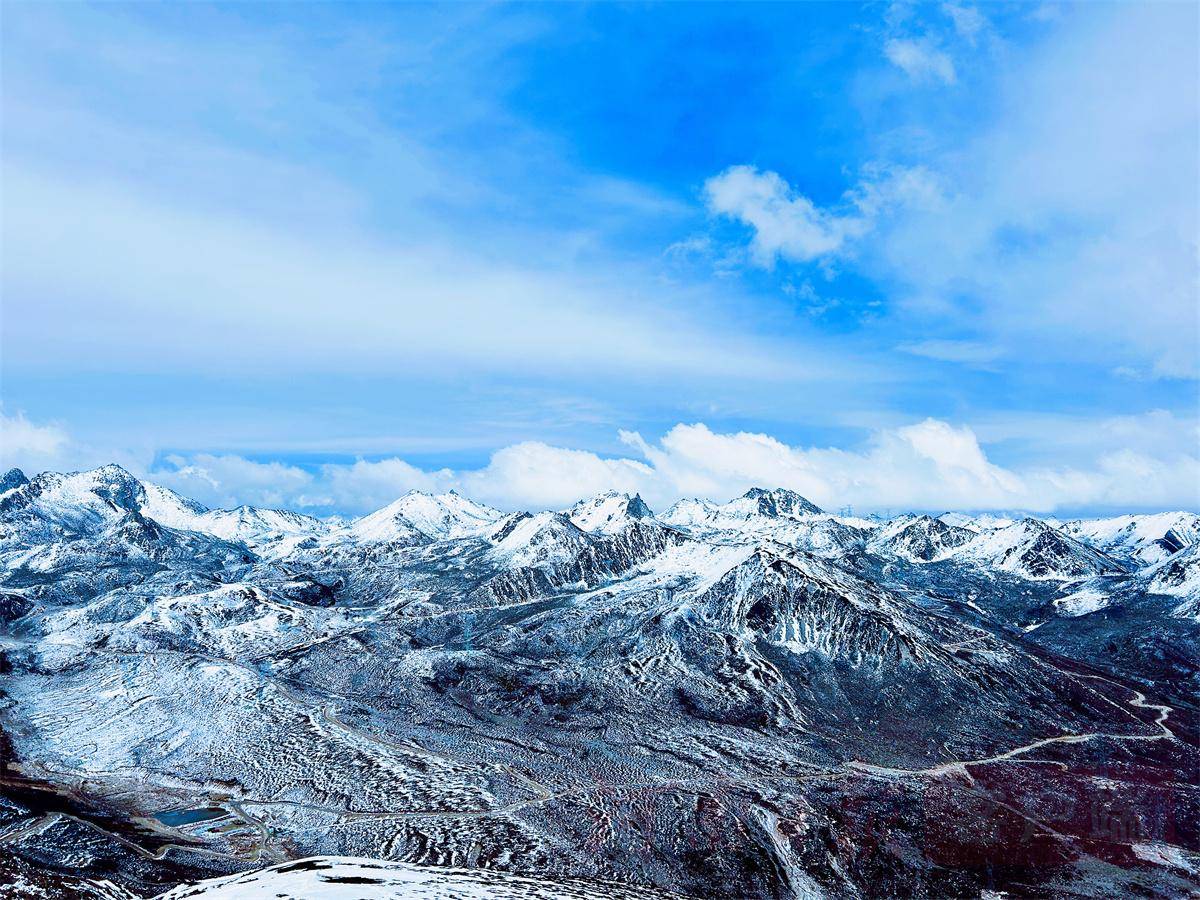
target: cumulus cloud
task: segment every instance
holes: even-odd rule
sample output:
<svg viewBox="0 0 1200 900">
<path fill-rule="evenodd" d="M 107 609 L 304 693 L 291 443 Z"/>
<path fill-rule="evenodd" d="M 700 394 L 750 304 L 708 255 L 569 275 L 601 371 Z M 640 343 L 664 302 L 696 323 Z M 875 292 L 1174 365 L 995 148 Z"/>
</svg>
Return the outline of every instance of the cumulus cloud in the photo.
<svg viewBox="0 0 1200 900">
<path fill-rule="evenodd" d="M 935 178 L 925 168 L 875 165 L 865 167 L 862 180 L 845 194 L 837 209 L 823 209 L 791 186 L 782 176 L 772 171 L 761 171 L 751 165 L 735 165 L 705 181 L 704 193 L 709 212 L 739 221 L 752 229 L 750 248 L 753 260 L 760 266 L 771 267 L 779 257 L 798 263 L 843 254 L 851 242 L 868 234 L 880 216 L 897 207 L 932 209 L 942 202 L 941 190 Z"/>
<path fill-rule="evenodd" d="M 188 457 L 173 455 L 166 458 L 169 466 L 156 469 L 153 476 L 157 482 L 208 505 L 220 507 L 231 507 L 243 504 L 271 507 L 302 505 L 299 501 L 313 481 L 313 475 L 298 467 L 278 462 L 258 462 L 233 454 L 201 454 Z"/>
<path fill-rule="evenodd" d="M 142 470 L 154 454 L 141 448 L 100 446 L 78 439 L 63 423 L 30 420 L 22 409 L 7 413 L 0 407 L 0 472 L 16 466 L 30 475 L 47 470 L 67 472 L 90 468 L 114 462 L 133 470 Z"/>
<path fill-rule="evenodd" d="M 999 508 L 1028 505 L 1019 477 L 988 462 L 972 431 L 932 419 L 912 425 L 878 432 L 864 449 L 852 451 L 837 448 L 793 447 L 765 434 L 742 432 L 731 434 L 715 433 L 702 424 L 676 426 L 654 446 L 635 435 L 626 435 L 626 440 L 650 460 L 668 493 L 689 496 L 732 496 L 756 485 L 788 487 L 829 508 L 849 504 L 863 508 Z"/>
<path fill-rule="evenodd" d="M 311 507 L 334 507 L 341 509 L 367 511 L 381 508 L 408 491 L 442 492 L 455 487 L 453 473 L 448 470 L 425 471 L 396 457 L 377 461 L 358 460 L 352 464 L 326 464 L 321 467 L 321 492 L 305 494 L 303 505 Z"/>
<path fill-rule="evenodd" d="M 940 49 L 928 39 L 891 38 L 884 44 L 884 54 L 889 61 L 902 70 L 914 81 L 919 83 L 938 82 L 948 85 L 954 84 L 958 78 L 953 61 L 947 53 Z"/>
<path fill-rule="evenodd" d="M 771 266 L 778 255 L 797 261 L 806 261 L 839 252 L 848 238 L 864 233 L 866 225 L 862 219 L 852 215 L 842 216 L 820 209 L 808 198 L 793 191 L 786 181 L 775 172 L 761 172 L 750 165 L 736 165 L 709 179 L 705 185 L 705 195 L 710 211 L 739 220 L 753 229 L 751 248 L 754 258 L 760 265 Z"/>
<path fill-rule="evenodd" d="M 611 489 L 629 492 L 642 490 L 653 482 L 654 471 L 641 461 L 626 459 L 607 459 L 590 452 L 555 447 L 539 442 L 525 442 L 496 451 L 485 469 L 461 474 L 460 481 L 465 492 L 505 507 L 524 506 L 537 508 L 566 506 L 581 498 Z"/>
</svg>

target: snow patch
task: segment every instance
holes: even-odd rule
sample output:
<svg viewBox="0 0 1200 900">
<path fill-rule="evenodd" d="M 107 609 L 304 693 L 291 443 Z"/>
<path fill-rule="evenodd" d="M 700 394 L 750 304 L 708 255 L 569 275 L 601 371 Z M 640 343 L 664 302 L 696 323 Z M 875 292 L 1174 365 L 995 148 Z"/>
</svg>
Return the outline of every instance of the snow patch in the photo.
<svg viewBox="0 0 1200 900">
<path fill-rule="evenodd" d="M 1057 598 L 1053 601 L 1055 605 L 1062 614 L 1071 617 L 1080 617 L 1107 607 L 1111 601 L 1108 595 L 1100 591 L 1092 589 L 1085 589 L 1064 597 Z"/>
</svg>

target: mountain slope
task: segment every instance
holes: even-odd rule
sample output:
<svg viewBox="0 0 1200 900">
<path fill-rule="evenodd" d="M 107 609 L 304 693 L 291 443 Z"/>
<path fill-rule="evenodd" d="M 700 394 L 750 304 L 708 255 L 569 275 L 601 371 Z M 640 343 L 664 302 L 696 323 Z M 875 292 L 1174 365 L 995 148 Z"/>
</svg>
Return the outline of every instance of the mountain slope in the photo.
<svg viewBox="0 0 1200 900">
<path fill-rule="evenodd" d="M 910 560 L 929 562 L 943 557 L 976 538 L 976 533 L 966 528 L 949 525 L 941 520 L 923 515 L 914 517 L 904 517 L 889 523 L 872 539 L 871 544 L 874 548 L 901 555 Z"/>
<path fill-rule="evenodd" d="M 462 497 L 453 491 L 445 494 L 432 495 L 418 491 L 411 491 L 395 502 L 371 514 L 354 521 L 347 529 L 348 536 L 355 540 L 370 542 L 418 543 L 466 536 L 485 528 L 501 518 L 501 512 Z"/>
<path fill-rule="evenodd" d="M 611 533 L 619 531 L 635 520 L 653 518 L 653 513 L 640 496 L 609 491 L 585 500 L 581 500 L 563 513 L 582 530 L 590 532 Z"/>
<path fill-rule="evenodd" d="M 983 533 L 951 552 L 955 560 L 975 563 L 1035 580 L 1072 580 L 1102 574 L 1123 572 L 1126 568 L 1116 560 L 1036 519 L 1026 518 L 1016 523 L 995 531 Z"/>
<path fill-rule="evenodd" d="M 154 900 L 320 900 L 654 900 L 671 896 L 665 892 L 610 883 L 572 879 L 545 879 L 487 870 L 420 867 L 381 860 L 335 857 L 318 857 L 278 865 L 247 875 L 237 875 L 170 890 Z"/>
<path fill-rule="evenodd" d="M 775 527 L 783 521 L 795 521 L 811 515 L 820 515 L 822 510 L 798 494 L 784 489 L 767 490 L 760 488 L 753 488 L 740 497 L 723 504 L 717 504 L 710 501 L 693 499 L 679 501 L 660 517 L 663 522 L 673 525 L 703 530 L 741 530 Z"/>
<path fill-rule="evenodd" d="M 1184 512 L 1171 512 L 1151 515 L 1135 515 L 1071 521 L 1060 526 L 1062 531 L 1110 555 L 1138 566 L 1152 565 L 1200 541 L 1200 516 Z"/>
</svg>

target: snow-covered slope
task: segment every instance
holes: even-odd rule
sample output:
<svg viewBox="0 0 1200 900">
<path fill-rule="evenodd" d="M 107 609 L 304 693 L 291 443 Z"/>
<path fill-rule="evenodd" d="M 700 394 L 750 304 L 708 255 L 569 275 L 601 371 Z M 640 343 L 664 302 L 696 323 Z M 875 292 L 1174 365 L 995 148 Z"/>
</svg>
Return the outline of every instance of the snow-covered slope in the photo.
<svg viewBox="0 0 1200 900">
<path fill-rule="evenodd" d="M 147 498 L 141 510 L 144 514 L 169 527 L 206 533 L 227 540 L 244 542 L 251 548 L 288 538 L 318 536 L 330 531 L 330 526 L 320 519 L 286 510 L 255 507 L 243 505 L 234 509 L 208 509 L 158 485 L 142 482 Z"/>
<path fill-rule="evenodd" d="M 980 533 L 1009 527 L 1018 521 L 1012 517 L 992 514 L 988 513 L 972 514 L 957 512 L 947 512 L 937 517 L 945 524 L 966 529 Z"/>
<path fill-rule="evenodd" d="M 795 492 L 783 489 L 767 490 L 754 487 L 741 497 L 722 504 L 700 499 L 688 499 L 677 502 L 660 517 L 662 521 L 673 525 L 703 530 L 748 530 L 775 527 L 783 520 L 798 520 L 808 516 L 822 514 L 822 510 Z"/>
<path fill-rule="evenodd" d="M 902 657 L 921 652 L 920 645 L 933 643 L 909 617 L 898 599 L 835 565 L 806 554 L 768 545 L 760 548 L 729 571 L 700 597 L 709 613 L 735 632 L 749 632 L 797 651 L 817 651 L 825 655 L 874 665 L 880 663 L 884 654 Z"/>
<path fill-rule="evenodd" d="M 317 857 L 281 864 L 253 872 L 182 886 L 159 896 L 156 900 L 330 900 L 652 900 L 674 896 L 665 892 L 611 883 L 568 878 L 549 879 L 489 870 L 417 866 L 382 860 L 340 857 Z"/>
<path fill-rule="evenodd" d="M 1027 518 L 1005 528 L 983 533 L 951 552 L 950 556 L 956 560 L 970 562 L 1036 580 L 1073 580 L 1101 574 L 1123 572 L 1124 568 L 1118 561 L 1036 519 Z"/>
<path fill-rule="evenodd" d="M 1076 520 L 1065 523 L 1059 527 L 1064 533 L 1083 541 L 1108 554 L 1141 566 L 1153 565 L 1200 541 L 1200 515 L 1179 511 L 1145 515 L 1129 515 L 1106 518 Z"/>
<path fill-rule="evenodd" d="M 93 470 L 66 474 L 46 472 L 7 491 L 0 500 L 0 542 L 19 541 L 43 542 L 70 536 L 80 536 L 98 533 L 129 513 L 142 513 L 148 502 L 147 493 L 142 483 L 119 465 L 107 465 Z M 203 510 L 199 505 L 193 505 L 193 510 Z"/>
<path fill-rule="evenodd" d="M 358 541 L 415 543 L 461 537 L 478 532 L 500 519 L 502 515 L 499 511 L 465 498 L 452 491 L 444 494 L 433 495 L 418 491 L 411 491 L 391 504 L 352 523 L 347 530 L 349 536 Z"/>
<path fill-rule="evenodd" d="M 1147 584 L 1147 589 L 1155 593 L 1180 597 L 1193 602 L 1200 610 L 1200 544 L 1193 544 L 1188 547 L 1139 573 L 1139 578 Z"/>
<path fill-rule="evenodd" d="M 609 491 L 588 499 L 580 501 L 563 513 L 582 530 L 595 533 L 611 533 L 619 531 L 628 526 L 633 520 L 653 518 L 653 513 L 640 496 Z"/>
<path fill-rule="evenodd" d="M 204 515 L 209 512 L 208 508 L 169 489 L 155 484 L 142 481 L 141 486 L 144 496 L 139 505 L 140 512 L 171 528 L 198 531 L 206 530 L 202 525 Z M 232 535 L 218 535 L 227 538 Z"/>
<path fill-rule="evenodd" d="M 327 533 L 331 526 L 319 519 L 286 510 L 243 506 L 230 510 L 211 510 L 198 517 L 193 530 L 198 530 L 229 540 L 241 541 L 252 547 L 288 538 L 319 536 Z"/>
<path fill-rule="evenodd" d="M 529 567 L 561 564 L 570 561 L 591 543 L 587 534 L 566 516 L 561 513 L 543 512 L 537 514 L 517 513 L 505 517 L 484 533 L 493 546 L 489 556 L 509 567 Z"/>
<path fill-rule="evenodd" d="M 837 560 L 847 560 L 865 549 L 868 541 L 874 530 L 871 523 L 862 519 L 815 514 L 795 520 L 783 520 L 774 527 L 758 529 L 754 533 L 764 538 L 821 556 Z"/>
<path fill-rule="evenodd" d="M 140 480 L 118 465 L 109 465 L 73 474 L 44 473 L 29 481 L 17 469 L 5 476 L 13 486 L 0 495 L 0 509 L 5 513 L 0 528 L 0 542 L 26 539 L 37 542 L 95 535 L 127 515 L 140 516 L 177 531 L 189 531 L 255 546 L 290 537 L 320 535 L 329 527 L 318 519 L 285 510 L 274 510 L 243 506 L 233 510 L 211 509 L 161 486 Z"/>
<path fill-rule="evenodd" d="M 310 579 L 274 584 L 231 583 L 217 586 L 203 585 L 199 592 L 167 595 L 118 594 L 84 608 L 71 608 L 48 615 L 45 622 L 46 642 L 64 645 L 94 642 L 113 650 L 136 652 L 170 649 L 236 656 L 241 652 L 260 653 L 293 644 L 300 634 L 318 638 L 327 634 L 334 625 L 345 625 L 343 614 L 319 604 L 329 600 Z"/>
<path fill-rule="evenodd" d="M 911 560 L 921 562 L 933 561 L 942 558 L 977 537 L 977 533 L 966 528 L 951 525 L 927 515 L 898 518 L 889 522 L 873 536 L 870 546 L 875 549 L 896 554 Z"/>
</svg>

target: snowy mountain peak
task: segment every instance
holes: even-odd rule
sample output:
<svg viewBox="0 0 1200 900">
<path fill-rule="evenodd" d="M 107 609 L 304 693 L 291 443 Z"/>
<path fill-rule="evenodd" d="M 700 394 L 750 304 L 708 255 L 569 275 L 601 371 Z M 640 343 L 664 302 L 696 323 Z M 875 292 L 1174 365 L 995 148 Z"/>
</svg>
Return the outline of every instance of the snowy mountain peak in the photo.
<svg viewBox="0 0 1200 900">
<path fill-rule="evenodd" d="M 1039 520 L 1027 517 L 1007 527 L 978 535 L 954 553 L 955 557 L 983 564 L 1035 580 L 1069 580 L 1102 574 L 1124 572 L 1124 567 L 1118 561 Z"/>
<path fill-rule="evenodd" d="M 96 469 L 65 474 L 45 472 L 4 492 L 0 508 L 5 513 L 10 528 L 22 533 L 29 539 L 46 540 L 55 535 L 90 533 L 98 528 L 103 529 L 116 519 L 129 512 L 141 512 L 147 494 L 141 483 L 124 469 L 116 465 L 107 465 Z"/>
<path fill-rule="evenodd" d="M 968 529 L 950 525 L 939 519 L 926 515 L 918 515 L 894 520 L 883 527 L 872 542 L 872 546 L 886 550 L 917 562 L 928 562 L 942 558 L 955 549 L 968 543 L 976 537 L 976 533 Z"/>
<path fill-rule="evenodd" d="M 243 505 L 232 510 L 211 510 L 196 519 L 196 529 L 227 540 L 241 541 L 251 547 L 288 537 L 316 536 L 327 532 L 331 526 L 318 519 L 286 510 L 269 509 Z"/>
<path fill-rule="evenodd" d="M 512 567 L 522 567 L 548 565 L 569 561 L 592 540 L 565 514 L 553 512 L 542 512 L 534 514 L 517 513 L 504 517 L 496 526 L 485 532 L 485 536 L 494 546 L 489 556 Z"/>
<path fill-rule="evenodd" d="M 950 526 L 965 528 L 978 533 L 1011 526 L 1015 522 L 1013 518 L 986 513 L 975 515 L 971 515 L 960 512 L 946 512 L 936 518 Z"/>
<path fill-rule="evenodd" d="M 580 501 L 563 513 L 577 526 L 584 531 L 602 533 L 611 533 L 622 530 L 635 520 L 653 517 L 653 513 L 640 496 L 612 491 L 607 491 L 592 498 Z"/>
<path fill-rule="evenodd" d="M 454 492 L 434 495 L 414 490 L 380 510 L 356 520 L 349 528 L 351 535 L 358 540 L 374 542 L 386 542 L 399 541 L 413 543 L 466 536 L 499 520 L 503 516 L 499 511 L 462 497 Z"/>
<path fill-rule="evenodd" d="M 12 468 L 5 473 L 0 479 L 0 493 L 16 488 L 28 483 L 29 480 L 21 469 L 17 468 Z"/>
<path fill-rule="evenodd" d="M 705 530 L 753 530 L 772 529 L 782 524 L 822 514 L 822 510 L 797 493 L 784 489 L 767 490 L 762 488 L 753 488 L 740 497 L 723 504 L 717 504 L 707 500 L 689 499 L 678 501 L 660 519 L 668 524 Z"/>
<path fill-rule="evenodd" d="M 635 494 L 630 501 L 628 512 L 636 518 L 652 517 L 653 513 L 650 508 L 640 496 L 640 494 Z"/>
<path fill-rule="evenodd" d="M 116 464 L 109 464 L 83 473 L 79 476 L 93 493 L 120 508 L 131 511 L 140 508 L 145 496 L 145 490 L 140 481 L 124 468 Z"/>
<path fill-rule="evenodd" d="M 740 499 L 753 501 L 756 505 L 756 511 L 761 515 L 773 517 L 785 516 L 789 517 L 821 514 L 823 510 L 796 492 L 781 488 L 770 490 L 755 487 L 749 490 Z"/>
</svg>

